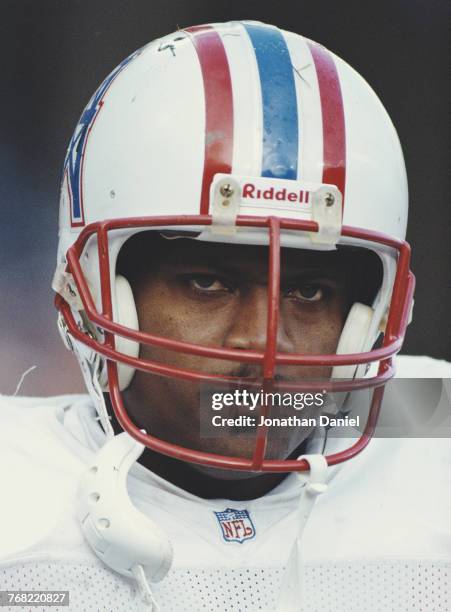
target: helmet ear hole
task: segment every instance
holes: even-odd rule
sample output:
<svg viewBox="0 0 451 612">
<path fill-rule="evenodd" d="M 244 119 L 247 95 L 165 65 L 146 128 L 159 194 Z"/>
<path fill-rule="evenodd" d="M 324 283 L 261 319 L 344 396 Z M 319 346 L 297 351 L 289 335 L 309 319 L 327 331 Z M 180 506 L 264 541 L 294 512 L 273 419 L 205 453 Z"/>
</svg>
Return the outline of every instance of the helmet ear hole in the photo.
<svg viewBox="0 0 451 612">
<path fill-rule="evenodd" d="M 115 282 L 115 290 L 116 322 L 128 328 L 135 330 L 139 330 L 139 324 L 137 311 L 133 294 L 130 284 L 124 276 L 120 275 L 116 275 Z M 123 353 L 128 356 L 135 357 L 139 357 L 139 343 L 117 335 L 115 337 L 115 347 L 118 352 Z M 128 387 L 135 373 L 135 368 L 119 363 L 117 364 L 118 372 L 119 385 L 121 392 Z M 104 386 L 104 390 L 107 390 L 107 382 Z"/>
<path fill-rule="evenodd" d="M 351 308 L 349 312 L 342 331 L 337 347 L 336 354 L 345 354 L 358 353 L 364 351 L 374 313 L 374 309 L 369 306 L 356 302 Z M 355 375 L 358 366 L 354 365 L 348 365 L 344 366 L 335 366 L 332 371 L 332 378 L 352 379 Z"/>
</svg>

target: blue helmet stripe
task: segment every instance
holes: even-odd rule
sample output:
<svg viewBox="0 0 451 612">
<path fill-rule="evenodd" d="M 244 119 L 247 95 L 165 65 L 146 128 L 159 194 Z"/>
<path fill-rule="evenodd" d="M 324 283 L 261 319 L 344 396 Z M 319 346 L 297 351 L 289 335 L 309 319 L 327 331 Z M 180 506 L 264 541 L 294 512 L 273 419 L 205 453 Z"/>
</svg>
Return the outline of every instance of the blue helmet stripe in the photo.
<svg viewBox="0 0 451 612">
<path fill-rule="evenodd" d="M 261 84 L 263 111 L 263 134 L 262 176 L 287 179 L 297 179 L 298 157 L 298 145 L 299 131 L 296 92 L 294 80 L 294 72 L 288 48 L 282 33 L 277 28 L 248 23 L 243 23 L 252 43 L 255 52 Z"/>
</svg>

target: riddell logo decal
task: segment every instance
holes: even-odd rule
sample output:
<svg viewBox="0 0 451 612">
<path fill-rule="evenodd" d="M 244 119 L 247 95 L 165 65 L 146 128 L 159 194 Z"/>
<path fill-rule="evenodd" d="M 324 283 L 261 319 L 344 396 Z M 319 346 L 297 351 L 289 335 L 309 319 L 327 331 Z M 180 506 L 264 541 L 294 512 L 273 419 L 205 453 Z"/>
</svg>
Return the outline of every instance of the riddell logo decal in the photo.
<svg viewBox="0 0 451 612">
<path fill-rule="evenodd" d="M 302 190 L 296 191 L 289 191 L 285 188 L 279 189 L 272 187 L 263 190 L 256 187 L 256 185 L 252 183 L 246 183 L 243 187 L 242 199 L 262 200 L 308 204 L 309 200 L 310 192 Z"/>
</svg>

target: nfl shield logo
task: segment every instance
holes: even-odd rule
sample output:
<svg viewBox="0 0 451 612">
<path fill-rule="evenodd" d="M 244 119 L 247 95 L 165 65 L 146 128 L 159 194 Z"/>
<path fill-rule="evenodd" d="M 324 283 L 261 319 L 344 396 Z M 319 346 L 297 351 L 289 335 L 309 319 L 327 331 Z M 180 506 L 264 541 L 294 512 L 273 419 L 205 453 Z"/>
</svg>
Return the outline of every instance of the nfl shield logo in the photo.
<svg viewBox="0 0 451 612">
<path fill-rule="evenodd" d="M 219 523 L 224 540 L 228 542 L 235 542 L 242 543 L 246 540 L 251 539 L 255 537 L 256 532 L 248 511 L 246 510 L 239 510 L 230 508 L 226 508 L 224 511 L 218 512 L 214 512 Z"/>
</svg>

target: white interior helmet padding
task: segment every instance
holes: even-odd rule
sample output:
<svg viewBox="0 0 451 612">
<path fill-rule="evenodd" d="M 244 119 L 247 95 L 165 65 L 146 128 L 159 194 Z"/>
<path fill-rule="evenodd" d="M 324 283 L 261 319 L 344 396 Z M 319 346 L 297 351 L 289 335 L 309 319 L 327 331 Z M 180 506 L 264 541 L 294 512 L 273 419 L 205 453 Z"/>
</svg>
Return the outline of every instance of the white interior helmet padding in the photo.
<svg viewBox="0 0 451 612">
<path fill-rule="evenodd" d="M 374 313 L 374 310 L 369 306 L 359 303 L 355 303 L 350 310 L 343 328 L 337 347 L 336 354 L 346 354 L 363 352 L 367 341 Z M 332 371 L 332 378 L 337 379 L 351 379 L 355 376 L 357 365 L 348 365 L 346 366 L 335 366 Z"/>
<path fill-rule="evenodd" d="M 137 311 L 133 294 L 130 284 L 124 276 L 120 275 L 116 275 L 115 280 L 115 321 L 120 324 L 128 328 L 135 330 L 139 330 L 139 324 Z M 116 349 L 120 352 L 133 357 L 139 357 L 139 343 L 123 337 L 116 335 L 115 340 Z M 130 384 L 135 372 L 134 368 L 118 363 L 117 365 L 120 390 L 125 390 Z M 107 390 L 106 375 L 103 384 Z"/>
</svg>

